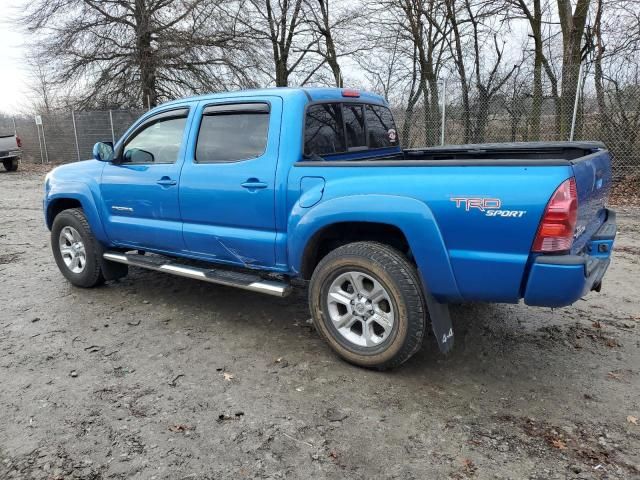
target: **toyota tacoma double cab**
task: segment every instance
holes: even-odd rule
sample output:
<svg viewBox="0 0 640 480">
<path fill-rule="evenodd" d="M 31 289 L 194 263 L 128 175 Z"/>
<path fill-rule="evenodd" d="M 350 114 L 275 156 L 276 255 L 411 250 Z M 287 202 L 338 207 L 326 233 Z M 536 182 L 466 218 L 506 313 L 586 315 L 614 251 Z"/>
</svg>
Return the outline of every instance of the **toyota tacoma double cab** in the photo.
<svg viewBox="0 0 640 480">
<path fill-rule="evenodd" d="M 616 231 L 615 213 L 605 206 L 611 182 L 610 153 L 598 142 L 482 144 L 402 150 L 388 103 L 378 95 L 348 89 L 326 88 L 281 88 L 206 95 L 169 102 L 153 109 L 136 121 L 116 144 L 96 143 L 94 159 L 61 166 L 46 175 L 44 210 L 55 260 L 62 274 L 75 286 L 90 287 L 124 276 L 132 266 L 277 296 L 287 296 L 292 286 L 308 284 L 309 304 L 315 328 L 339 356 L 357 365 L 382 369 L 401 365 L 419 349 L 430 326 L 443 353 L 450 350 L 455 339 L 448 304 L 473 301 L 515 303 L 551 307 L 567 306 L 600 286 L 608 266 Z"/>
</svg>

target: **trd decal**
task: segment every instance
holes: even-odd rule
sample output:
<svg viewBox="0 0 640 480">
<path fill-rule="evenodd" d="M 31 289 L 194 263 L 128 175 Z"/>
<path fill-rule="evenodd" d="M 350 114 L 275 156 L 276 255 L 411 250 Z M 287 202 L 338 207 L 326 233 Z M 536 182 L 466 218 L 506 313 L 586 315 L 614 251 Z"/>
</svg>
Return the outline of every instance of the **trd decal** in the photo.
<svg viewBox="0 0 640 480">
<path fill-rule="evenodd" d="M 449 199 L 455 202 L 457 208 L 465 207 L 466 212 L 473 208 L 478 209 L 483 212 L 487 209 L 500 209 L 501 205 L 501 200 L 496 198 L 480 198 L 458 197 L 453 197 Z"/>
<path fill-rule="evenodd" d="M 492 217 L 513 217 L 518 218 L 525 215 L 527 211 L 517 210 L 505 210 L 501 209 L 502 203 L 501 199 L 497 198 L 473 197 L 450 197 L 450 201 L 455 202 L 457 208 L 462 208 L 468 212 L 472 210 L 478 210 L 487 216 Z"/>
</svg>

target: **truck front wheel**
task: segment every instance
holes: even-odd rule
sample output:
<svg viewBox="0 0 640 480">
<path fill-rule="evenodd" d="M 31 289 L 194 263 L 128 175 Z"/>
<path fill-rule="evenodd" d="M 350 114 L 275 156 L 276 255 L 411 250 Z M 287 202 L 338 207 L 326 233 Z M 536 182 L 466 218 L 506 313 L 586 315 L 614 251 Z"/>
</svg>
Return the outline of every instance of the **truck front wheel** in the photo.
<svg viewBox="0 0 640 480">
<path fill-rule="evenodd" d="M 316 268 L 311 279 L 309 291 L 309 304 L 316 329 L 338 355 L 350 362 L 359 366 L 382 369 L 395 367 L 403 363 L 420 349 L 425 332 L 426 308 L 416 269 L 401 252 L 385 244 L 365 241 L 348 244 L 336 249 L 323 258 Z"/>
<path fill-rule="evenodd" d="M 89 288 L 104 283 L 104 278 L 101 267 L 100 249 L 97 241 L 94 237 L 82 209 L 78 208 L 61 211 L 55 218 L 51 230 L 51 242 L 54 258 L 61 272 L 69 282 L 78 287 Z"/>
</svg>

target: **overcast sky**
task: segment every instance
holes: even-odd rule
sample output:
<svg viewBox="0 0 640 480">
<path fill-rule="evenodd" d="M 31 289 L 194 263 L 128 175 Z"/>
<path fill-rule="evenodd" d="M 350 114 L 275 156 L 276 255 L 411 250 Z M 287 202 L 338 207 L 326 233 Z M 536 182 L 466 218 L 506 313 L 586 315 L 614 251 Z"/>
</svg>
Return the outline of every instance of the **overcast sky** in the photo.
<svg viewBox="0 0 640 480">
<path fill-rule="evenodd" d="M 0 15 L 0 28 L 3 32 L 0 36 L 0 113 L 17 113 L 25 110 L 25 98 L 28 94 L 26 73 L 23 64 L 23 60 L 26 52 L 24 46 L 24 36 L 16 30 L 11 21 L 17 10 L 24 4 L 26 0 L 1 0 Z"/>
</svg>

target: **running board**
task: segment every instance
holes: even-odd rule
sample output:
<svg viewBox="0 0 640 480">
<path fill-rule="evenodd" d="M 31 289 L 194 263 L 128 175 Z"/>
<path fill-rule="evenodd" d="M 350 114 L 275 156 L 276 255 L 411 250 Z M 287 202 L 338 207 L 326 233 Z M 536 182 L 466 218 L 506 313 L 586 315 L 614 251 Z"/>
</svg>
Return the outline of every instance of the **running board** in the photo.
<svg viewBox="0 0 640 480">
<path fill-rule="evenodd" d="M 164 257 L 146 256 L 128 253 L 104 252 L 103 258 L 110 261 L 143 268 L 172 274 L 178 276 L 200 280 L 208 282 L 262 293 L 279 297 L 286 297 L 291 290 L 289 283 L 270 280 L 265 280 L 258 276 L 253 274 L 221 269 L 208 269 L 178 264 Z"/>
</svg>

